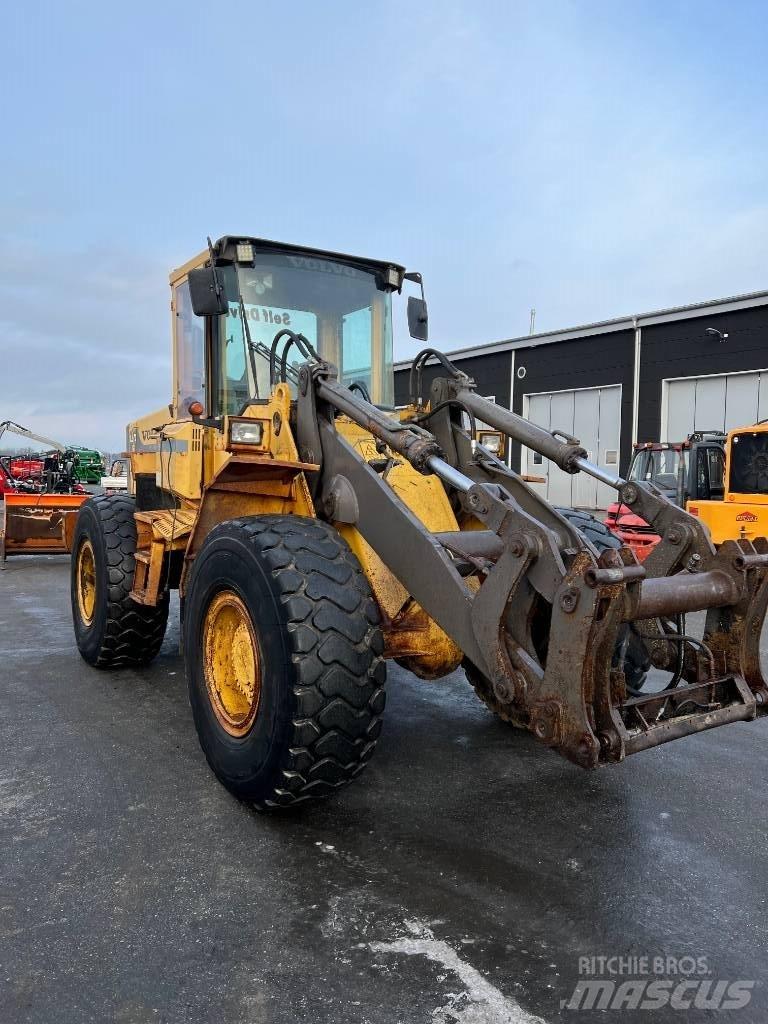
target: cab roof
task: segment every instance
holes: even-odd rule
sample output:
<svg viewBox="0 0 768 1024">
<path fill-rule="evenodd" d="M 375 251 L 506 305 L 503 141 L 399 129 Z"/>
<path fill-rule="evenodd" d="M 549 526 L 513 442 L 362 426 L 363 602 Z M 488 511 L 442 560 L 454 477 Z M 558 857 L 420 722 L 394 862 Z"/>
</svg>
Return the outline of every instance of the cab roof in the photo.
<svg viewBox="0 0 768 1024">
<path fill-rule="evenodd" d="M 693 443 L 703 443 L 725 444 L 726 434 L 721 431 L 713 430 L 693 431 L 684 441 L 670 442 L 636 442 L 632 445 L 635 451 L 647 450 L 656 451 L 675 450 L 679 451 L 689 449 Z"/>
<path fill-rule="evenodd" d="M 264 252 L 277 252 L 294 254 L 308 258 L 330 259 L 340 263 L 345 263 L 377 271 L 394 270 L 401 280 L 406 268 L 394 262 L 378 260 L 367 257 L 360 257 L 328 250 L 242 235 L 224 235 L 213 244 L 214 257 L 221 259 L 234 259 L 235 246 L 242 243 L 250 243 L 258 250 Z M 182 265 L 171 271 L 169 278 L 171 285 L 187 275 L 190 270 L 203 266 L 209 261 L 209 253 L 206 249 Z"/>
</svg>

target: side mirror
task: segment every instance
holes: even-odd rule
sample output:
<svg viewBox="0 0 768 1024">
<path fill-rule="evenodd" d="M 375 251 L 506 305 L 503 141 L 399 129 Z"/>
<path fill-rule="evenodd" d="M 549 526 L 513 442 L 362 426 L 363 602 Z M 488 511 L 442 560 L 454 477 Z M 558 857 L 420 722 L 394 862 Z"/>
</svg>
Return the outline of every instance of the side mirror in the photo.
<svg viewBox="0 0 768 1024">
<path fill-rule="evenodd" d="M 188 275 L 191 302 L 193 311 L 196 316 L 213 316 L 227 313 L 229 309 L 228 302 L 220 276 L 216 272 L 213 266 L 191 270 Z"/>
<path fill-rule="evenodd" d="M 428 314 L 426 301 L 422 298 L 418 298 L 414 296 L 409 296 L 407 306 L 407 312 L 409 331 L 411 337 L 417 340 L 426 342 L 428 339 Z"/>
</svg>

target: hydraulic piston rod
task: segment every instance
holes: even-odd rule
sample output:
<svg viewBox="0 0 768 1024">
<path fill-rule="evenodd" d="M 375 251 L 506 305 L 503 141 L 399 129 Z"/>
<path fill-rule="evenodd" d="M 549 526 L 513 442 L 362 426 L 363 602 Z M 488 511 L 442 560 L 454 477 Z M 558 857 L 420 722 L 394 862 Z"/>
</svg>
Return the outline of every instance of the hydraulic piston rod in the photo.
<svg viewBox="0 0 768 1024">
<path fill-rule="evenodd" d="M 330 381 L 321 381 L 317 389 L 318 397 L 326 401 L 379 438 L 395 451 L 403 455 L 420 471 L 427 469 L 454 488 L 465 493 L 473 486 L 473 481 L 438 455 L 439 449 L 431 435 L 412 426 L 400 423 L 368 402 L 352 394 L 348 389 Z"/>
<path fill-rule="evenodd" d="M 512 439 L 541 454 L 569 473 L 581 471 L 615 489 L 622 487 L 626 482 L 623 478 L 592 463 L 586 458 L 587 454 L 578 441 L 549 431 L 518 415 L 479 396 L 470 388 L 458 387 L 455 394 L 462 404 L 478 418 L 506 434 Z"/>
<path fill-rule="evenodd" d="M 587 466 L 587 452 L 576 439 L 558 435 L 476 394 L 472 389 L 456 386 L 454 394 L 464 407 L 473 413 L 476 417 L 523 445 L 541 454 L 567 472 L 573 473 L 578 471 L 577 460 L 581 459 Z"/>
<path fill-rule="evenodd" d="M 341 412 L 368 429 L 394 450 L 402 454 L 418 468 L 427 467 L 442 480 L 465 494 L 473 484 L 472 480 L 428 449 L 436 447 L 422 434 L 409 425 L 401 424 L 371 404 L 353 394 L 346 388 L 332 381 L 321 381 L 318 387 L 318 397 L 328 402 Z M 470 390 L 461 390 L 461 402 L 486 422 L 551 459 L 568 472 L 581 471 L 614 488 L 622 487 L 625 482 L 619 475 L 610 473 L 589 461 L 583 448 L 575 441 L 563 440 L 535 424 L 476 395 Z"/>
<path fill-rule="evenodd" d="M 440 458 L 436 456 L 431 456 L 426 461 L 427 466 L 444 482 L 466 494 L 473 485 L 473 481 L 468 477 Z"/>
<path fill-rule="evenodd" d="M 592 463 L 585 458 L 578 457 L 572 461 L 581 471 L 603 483 L 613 488 L 618 489 L 624 486 L 626 482 L 623 478 L 616 474 L 611 473 Z"/>
</svg>

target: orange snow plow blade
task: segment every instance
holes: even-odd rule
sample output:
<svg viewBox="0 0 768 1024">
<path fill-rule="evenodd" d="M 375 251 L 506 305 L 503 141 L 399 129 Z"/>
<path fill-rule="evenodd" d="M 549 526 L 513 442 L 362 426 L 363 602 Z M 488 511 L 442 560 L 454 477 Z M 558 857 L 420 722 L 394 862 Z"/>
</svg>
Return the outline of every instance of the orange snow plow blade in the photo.
<svg viewBox="0 0 768 1024">
<path fill-rule="evenodd" d="M 4 530 L 0 535 L 0 561 L 4 561 L 8 556 L 16 554 L 57 554 L 70 552 L 77 518 L 80 507 L 91 495 L 87 494 L 5 494 Z"/>
</svg>

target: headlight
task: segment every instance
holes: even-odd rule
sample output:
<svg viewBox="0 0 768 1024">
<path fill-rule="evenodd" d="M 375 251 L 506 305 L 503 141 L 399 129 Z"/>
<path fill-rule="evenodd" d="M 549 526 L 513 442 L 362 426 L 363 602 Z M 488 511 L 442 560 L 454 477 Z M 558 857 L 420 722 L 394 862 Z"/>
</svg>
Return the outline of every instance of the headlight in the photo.
<svg viewBox="0 0 768 1024">
<path fill-rule="evenodd" d="M 238 420 L 231 422 L 230 430 L 230 440 L 232 444 L 246 444 L 261 445 L 263 438 L 263 423 L 256 420 Z"/>
</svg>

